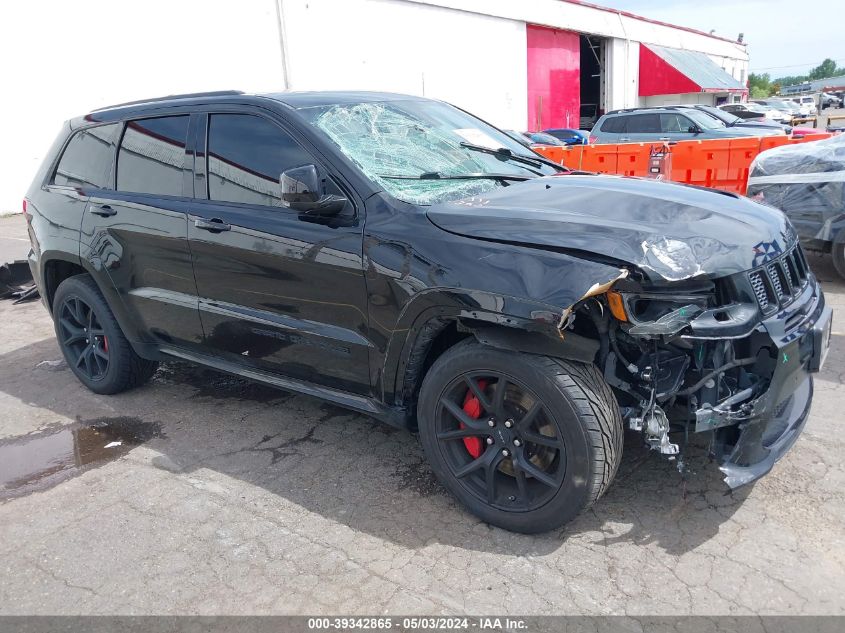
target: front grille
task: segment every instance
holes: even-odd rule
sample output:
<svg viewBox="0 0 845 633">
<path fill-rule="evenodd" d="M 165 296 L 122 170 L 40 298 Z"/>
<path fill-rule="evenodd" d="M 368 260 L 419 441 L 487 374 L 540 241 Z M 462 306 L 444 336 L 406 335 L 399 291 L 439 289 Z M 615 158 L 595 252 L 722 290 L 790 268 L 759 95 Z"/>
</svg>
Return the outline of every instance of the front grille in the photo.
<svg viewBox="0 0 845 633">
<path fill-rule="evenodd" d="M 801 248 L 797 245 L 786 253 L 762 267 L 748 273 L 749 280 L 760 307 L 765 312 L 787 305 L 797 296 L 807 283 L 808 277 L 808 269 Z"/>
<path fill-rule="evenodd" d="M 793 268 L 794 265 L 791 257 L 786 257 L 783 262 L 783 271 L 785 275 L 788 286 L 794 289 L 799 287 L 797 280 L 797 275 L 794 273 Z"/>
<path fill-rule="evenodd" d="M 786 294 L 783 281 L 780 274 L 780 268 L 778 264 L 773 263 L 768 265 L 766 268 L 768 275 L 773 285 L 777 297 L 780 299 Z"/>
<path fill-rule="evenodd" d="M 768 307 L 770 303 L 769 295 L 767 285 L 764 279 L 764 274 L 760 271 L 753 271 L 749 276 L 753 289 L 760 307 L 765 311 Z"/>
</svg>

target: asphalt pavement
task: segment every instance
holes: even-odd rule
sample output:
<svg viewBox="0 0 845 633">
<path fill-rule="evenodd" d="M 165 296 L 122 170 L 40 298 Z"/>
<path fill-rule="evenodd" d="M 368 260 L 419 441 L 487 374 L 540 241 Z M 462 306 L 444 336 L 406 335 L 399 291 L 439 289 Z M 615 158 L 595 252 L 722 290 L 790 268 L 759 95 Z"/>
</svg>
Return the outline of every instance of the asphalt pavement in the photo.
<svg viewBox="0 0 845 633">
<path fill-rule="evenodd" d="M 98 396 L 84 389 L 61 360 L 47 312 L 38 301 L 16 306 L 0 300 L 0 572 L 0 614 L 619 614 L 634 615 L 845 614 L 845 456 L 843 436 L 845 326 L 838 315 L 845 305 L 845 286 L 825 258 L 810 258 L 835 313 L 832 352 L 818 378 L 812 414 L 802 437 L 770 475 L 752 486 L 728 494 L 699 444 L 690 453 L 695 473 L 683 478 L 672 463 L 642 448 L 636 436 L 627 437 L 621 468 L 608 494 L 589 511 L 561 530 L 531 537 L 488 527 L 469 514 L 433 479 L 416 437 L 328 404 L 179 363 L 164 364 L 148 385 L 118 396 Z M 24 221 L 20 216 L 0 219 L 0 260 L 26 256 Z"/>
</svg>

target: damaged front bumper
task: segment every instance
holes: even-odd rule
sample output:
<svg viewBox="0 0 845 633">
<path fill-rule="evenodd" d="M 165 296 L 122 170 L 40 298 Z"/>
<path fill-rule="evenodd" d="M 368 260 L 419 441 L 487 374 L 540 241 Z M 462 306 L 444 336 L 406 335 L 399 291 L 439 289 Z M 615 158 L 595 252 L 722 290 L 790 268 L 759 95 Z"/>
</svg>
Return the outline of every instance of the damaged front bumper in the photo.
<svg viewBox="0 0 845 633">
<path fill-rule="evenodd" d="M 809 413 L 813 394 L 813 373 L 821 369 L 829 348 L 832 320 L 832 310 L 824 304 L 824 298 L 819 289 L 814 298 L 805 320 L 787 333 L 783 326 L 785 320 L 778 315 L 762 322 L 778 351 L 778 362 L 767 391 L 744 407 L 748 413 L 738 422 L 738 436 L 732 448 L 722 445 L 715 447 L 722 452 L 720 470 L 724 473 L 726 485 L 734 488 L 753 482 L 769 472 L 773 466 L 792 446 L 802 431 Z M 696 414 L 696 430 L 704 430 L 714 423 L 712 412 L 698 410 Z"/>
<path fill-rule="evenodd" d="M 606 297 L 607 312 L 613 311 L 615 320 L 593 310 L 591 314 L 599 334 L 607 332 L 610 345 L 599 356 L 607 382 L 616 389 L 629 428 L 642 432 L 646 445 L 678 462 L 679 470 L 686 470 L 683 448 L 668 439 L 672 431 L 707 433 L 711 438 L 711 456 L 717 461 L 729 488 L 745 485 L 765 475 L 796 441 L 808 417 L 813 391 L 812 373 L 820 371 L 829 347 L 833 314 L 797 246 L 778 257 L 767 259 L 757 268 L 725 278 L 708 289 L 706 284 L 689 284 L 678 287 L 646 288 L 632 280 L 621 280 L 611 291 L 618 295 L 617 311 Z"/>
</svg>

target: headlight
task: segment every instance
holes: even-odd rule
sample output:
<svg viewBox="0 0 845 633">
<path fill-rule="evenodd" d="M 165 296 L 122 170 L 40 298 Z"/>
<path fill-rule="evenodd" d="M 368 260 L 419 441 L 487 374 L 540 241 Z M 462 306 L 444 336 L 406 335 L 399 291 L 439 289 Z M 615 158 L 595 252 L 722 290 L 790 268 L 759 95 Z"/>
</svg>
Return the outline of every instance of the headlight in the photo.
<svg viewBox="0 0 845 633">
<path fill-rule="evenodd" d="M 689 306 L 695 306 L 702 310 L 707 310 L 712 294 L 652 293 L 648 292 L 630 293 L 614 291 L 610 291 L 605 294 L 610 312 L 617 320 L 630 323 L 633 325 L 653 322 L 668 314 Z"/>
</svg>

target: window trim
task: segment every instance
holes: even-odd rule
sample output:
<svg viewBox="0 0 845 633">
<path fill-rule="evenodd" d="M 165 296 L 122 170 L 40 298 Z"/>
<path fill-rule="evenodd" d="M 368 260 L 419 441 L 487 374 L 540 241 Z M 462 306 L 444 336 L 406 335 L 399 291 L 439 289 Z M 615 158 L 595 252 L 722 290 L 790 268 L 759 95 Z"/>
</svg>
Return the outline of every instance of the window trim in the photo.
<svg viewBox="0 0 845 633">
<path fill-rule="evenodd" d="M 228 201 L 211 199 L 209 191 L 208 140 L 210 125 L 210 120 L 213 115 L 242 115 L 256 117 L 267 121 L 289 137 L 308 155 L 313 164 L 343 192 L 352 208 L 350 220 L 355 221 L 359 217 L 357 197 L 352 194 L 352 188 L 344 182 L 319 158 L 315 154 L 294 132 L 293 126 L 288 126 L 261 112 L 244 109 L 224 109 L 212 108 L 198 112 L 200 121 L 197 125 L 194 149 L 196 155 L 203 154 L 203 165 L 204 177 L 199 181 L 194 170 L 194 201 L 240 209 L 258 209 L 267 211 L 280 212 L 297 217 L 300 213 L 287 207 Z M 197 197 L 198 192 L 206 197 Z"/>
<path fill-rule="evenodd" d="M 638 113 L 633 113 L 627 117 L 625 128 L 627 134 L 649 134 L 662 133 L 661 130 L 662 129 L 660 117 L 661 112 L 636 112 Z M 644 119 L 648 117 L 656 117 L 656 130 L 646 131 L 639 130 L 633 131 L 629 128 L 631 123 L 637 117 Z"/>
<path fill-rule="evenodd" d="M 186 172 L 190 175 L 191 180 L 193 180 L 193 163 L 188 161 L 191 137 L 191 128 L 194 115 L 191 111 L 180 111 L 176 113 L 165 113 L 149 114 L 145 116 L 136 116 L 120 120 L 122 127 L 118 143 L 116 144 L 112 163 L 111 179 L 112 191 L 129 196 L 141 196 L 146 199 L 153 198 L 161 198 L 171 200 L 189 200 L 193 197 L 186 194 Z M 181 195 L 174 195 L 158 193 L 125 191 L 118 189 L 117 183 L 119 154 L 128 126 L 130 122 L 155 119 L 181 117 L 187 117 L 188 121 L 181 167 L 182 177 L 181 187 L 182 191 Z"/>
<path fill-rule="evenodd" d="M 112 153 L 110 166 L 106 176 L 106 187 L 81 187 L 70 185 L 61 185 L 54 182 L 59 165 L 73 139 L 83 132 L 97 128 L 112 125 L 119 127 L 123 126 L 124 121 L 107 121 L 81 127 L 74 129 L 71 128 L 61 148 L 56 154 L 50 168 L 46 173 L 45 179 L 42 185 L 42 190 L 54 190 L 65 191 L 69 190 L 98 191 L 113 191 L 114 189 L 107 186 L 114 183 L 111 177 L 114 172 L 116 159 L 116 153 L 119 146 L 119 142 L 115 144 L 115 148 Z M 120 128 L 118 142 L 122 137 L 123 131 Z"/>
</svg>

